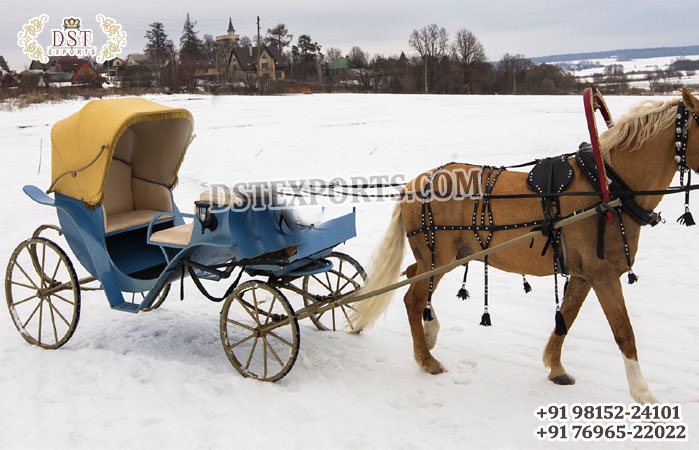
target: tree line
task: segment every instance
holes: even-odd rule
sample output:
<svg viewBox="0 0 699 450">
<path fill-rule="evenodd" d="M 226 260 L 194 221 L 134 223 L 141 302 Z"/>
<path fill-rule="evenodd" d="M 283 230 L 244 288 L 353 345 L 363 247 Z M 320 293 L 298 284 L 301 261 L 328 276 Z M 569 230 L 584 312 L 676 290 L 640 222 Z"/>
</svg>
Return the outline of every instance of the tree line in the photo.
<svg viewBox="0 0 699 450">
<path fill-rule="evenodd" d="M 148 58 L 152 78 L 150 82 L 159 86 L 190 87 L 196 83 L 196 69 L 204 64 L 215 65 L 222 84 L 230 81 L 228 64 L 232 45 L 244 46 L 264 44 L 275 49 L 281 57 L 287 80 L 305 83 L 314 83 L 326 90 L 331 90 L 338 79 L 349 78 L 354 84 L 344 84 L 347 89 L 370 92 L 462 94 L 565 94 L 574 92 L 580 88 L 571 74 L 553 65 L 535 63 L 519 54 L 505 54 L 496 62 L 488 62 L 483 44 L 472 32 L 464 28 L 458 30 L 451 40 L 445 28 L 432 24 L 413 30 L 408 39 L 408 44 L 417 54 L 399 62 L 399 56 L 371 55 L 355 45 L 346 54 L 336 46 L 325 49 L 308 34 L 299 34 L 295 41 L 284 23 L 268 28 L 258 41 L 242 35 L 237 43 L 226 40 L 218 41 L 208 34 L 200 38 L 195 28 L 197 23 L 187 13 L 177 47 L 169 37 L 160 21 L 151 23 L 145 36 L 147 41 L 144 51 Z M 332 62 L 341 57 L 347 58 L 347 71 L 332 70 Z"/>
</svg>

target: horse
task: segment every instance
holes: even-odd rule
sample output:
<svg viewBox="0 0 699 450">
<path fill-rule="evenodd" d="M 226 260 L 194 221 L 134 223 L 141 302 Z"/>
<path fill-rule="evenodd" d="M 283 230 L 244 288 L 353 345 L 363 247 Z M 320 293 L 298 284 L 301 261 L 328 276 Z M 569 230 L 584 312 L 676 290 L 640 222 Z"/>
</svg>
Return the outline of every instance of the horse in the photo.
<svg viewBox="0 0 699 450">
<path fill-rule="evenodd" d="M 621 222 L 608 223 L 600 232 L 598 217 L 591 217 L 564 227 L 561 233 L 566 249 L 570 279 L 565 289 L 560 311 L 568 328 L 572 326 L 581 307 L 591 289 L 595 292 L 623 358 L 631 397 L 638 403 L 658 403 L 640 369 L 633 329 L 627 313 L 620 277 L 632 265 L 638 246 L 641 226 L 623 212 Z M 600 136 L 603 159 L 634 190 L 667 190 L 678 169 L 675 148 L 675 128 L 676 111 L 681 100 L 690 113 L 699 115 L 699 100 L 685 88 L 681 97 L 666 101 L 653 100 L 644 102 L 634 108 Z M 389 227 L 370 267 L 368 281 L 359 294 L 389 285 L 400 277 L 406 240 L 416 261 L 403 272 L 410 278 L 479 251 L 486 237 L 482 232 L 478 238 L 472 230 L 435 229 L 432 251 L 424 233 L 416 233 L 406 239 L 406 232 L 423 228 L 425 219 L 422 201 L 405 201 L 409 196 L 405 194 L 394 210 Z M 435 375 L 445 371 L 444 366 L 430 353 L 436 344 L 439 324 L 433 309 L 429 318 L 423 317 L 432 294 L 444 274 L 412 284 L 404 297 L 413 343 L 414 358 L 421 369 Z M 503 170 L 492 190 L 491 223 L 500 224 L 532 222 L 542 217 L 541 198 L 503 198 L 510 194 L 526 194 L 526 172 Z M 489 255 L 487 264 L 504 271 L 535 276 L 547 276 L 555 274 L 550 254 L 543 256 L 541 250 L 547 239 L 543 236 L 534 239 L 533 245 L 515 245 Z M 469 224 L 475 222 L 474 199 L 464 196 L 431 202 L 431 218 L 435 225 Z M 566 333 L 551 332 L 542 359 L 552 382 L 563 385 L 575 384 L 575 379 L 568 374 L 561 361 L 561 352 Z M 367 330 L 387 310 L 393 291 L 359 302 L 351 319 L 356 329 Z M 688 120 L 685 170 L 699 170 L 699 119 Z M 596 196 L 562 196 L 560 200 L 560 215 L 567 215 L 600 201 Z M 596 192 L 573 160 L 571 164 L 575 172 L 568 191 Z M 401 193 L 422 193 L 436 169 L 431 169 L 407 183 Z M 531 227 L 497 231 L 492 235 L 491 246 L 513 239 L 529 231 Z M 636 203 L 646 211 L 652 211 L 662 199 L 662 195 L 635 196 Z M 452 163 L 440 169 L 445 174 L 465 173 L 481 167 L 467 164 Z M 480 177 L 480 193 L 488 189 L 486 177 Z M 598 240 L 604 245 L 604 259 L 598 258 Z M 620 237 L 620 226 L 625 228 L 627 245 Z"/>
</svg>

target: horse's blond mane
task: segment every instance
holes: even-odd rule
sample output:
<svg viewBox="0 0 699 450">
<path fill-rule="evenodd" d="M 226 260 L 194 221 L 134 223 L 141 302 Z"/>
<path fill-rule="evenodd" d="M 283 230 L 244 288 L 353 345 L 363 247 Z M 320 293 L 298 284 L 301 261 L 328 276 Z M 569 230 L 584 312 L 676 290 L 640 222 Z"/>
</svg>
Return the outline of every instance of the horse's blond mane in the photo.
<svg viewBox="0 0 699 450">
<path fill-rule="evenodd" d="M 641 146 L 661 130 L 672 125 L 675 117 L 675 111 L 672 107 L 679 103 L 679 98 L 667 101 L 648 100 L 641 103 L 632 108 L 630 112 L 623 116 L 608 130 L 600 136 L 600 144 L 603 154 L 608 155 L 616 149 L 625 148 L 632 150 Z"/>
</svg>

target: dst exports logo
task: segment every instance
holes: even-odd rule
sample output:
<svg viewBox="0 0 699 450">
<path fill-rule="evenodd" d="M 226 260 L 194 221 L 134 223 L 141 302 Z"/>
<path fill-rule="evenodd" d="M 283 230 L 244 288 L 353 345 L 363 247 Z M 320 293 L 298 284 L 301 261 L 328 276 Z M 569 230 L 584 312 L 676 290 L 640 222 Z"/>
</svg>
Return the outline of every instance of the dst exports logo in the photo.
<svg viewBox="0 0 699 450">
<path fill-rule="evenodd" d="M 100 63 L 112 59 L 121 53 L 126 44 L 126 33 L 118 23 L 113 19 L 100 14 L 96 15 L 96 20 L 100 25 L 102 31 L 108 38 L 107 42 L 103 45 L 98 53 L 96 46 L 92 45 L 94 36 L 92 28 L 82 28 L 82 20 L 78 17 L 71 17 L 63 18 L 62 28 L 51 29 L 51 44 L 45 52 L 42 45 L 38 43 L 37 38 L 44 28 L 49 19 L 48 15 L 43 14 L 30 20 L 17 35 L 20 48 L 33 60 L 37 60 L 44 64 L 48 62 L 50 56 L 96 56 L 96 61 Z"/>
<path fill-rule="evenodd" d="M 52 39 L 52 45 L 47 48 L 48 56 L 96 56 L 97 52 L 97 48 L 92 45 L 93 37 L 92 29 L 81 29 L 81 18 L 63 18 L 63 29 L 51 29 Z"/>
</svg>

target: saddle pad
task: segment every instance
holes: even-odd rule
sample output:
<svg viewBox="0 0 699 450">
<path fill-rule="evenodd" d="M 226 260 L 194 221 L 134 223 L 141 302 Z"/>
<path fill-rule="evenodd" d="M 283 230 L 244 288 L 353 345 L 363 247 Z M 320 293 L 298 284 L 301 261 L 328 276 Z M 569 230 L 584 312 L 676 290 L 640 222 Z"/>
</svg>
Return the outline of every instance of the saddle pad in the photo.
<svg viewBox="0 0 699 450">
<path fill-rule="evenodd" d="M 568 187 L 574 176 L 574 171 L 568 160 L 569 155 L 563 155 L 555 157 L 551 157 L 540 160 L 530 171 L 527 180 L 528 187 L 535 192 L 542 194 L 561 193 Z"/>
</svg>

